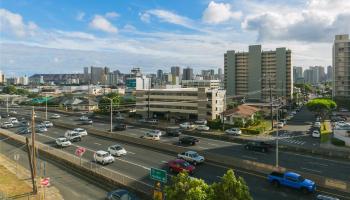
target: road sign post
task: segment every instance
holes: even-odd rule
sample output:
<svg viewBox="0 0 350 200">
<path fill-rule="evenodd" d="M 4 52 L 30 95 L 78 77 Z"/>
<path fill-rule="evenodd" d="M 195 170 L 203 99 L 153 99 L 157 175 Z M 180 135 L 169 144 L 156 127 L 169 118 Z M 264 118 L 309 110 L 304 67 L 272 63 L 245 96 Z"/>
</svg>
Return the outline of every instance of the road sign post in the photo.
<svg viewBox="0 0 350 200">
<path fill-rule="evenodd" d="M 155 168 L 151 168 L 150 174 L 150 178 L 156 181 L 162 182 L 163 183 L 167 183 L 167 172 L 164 170 L 159 169 Z"/>
<path fill-rule="evenodd" d="M 86 150 L 84 147 L 78 147 L 75 152 L 75 153 L 80 159 L 80 166 L 81 164 L 81 159 Z"/>
</svg>

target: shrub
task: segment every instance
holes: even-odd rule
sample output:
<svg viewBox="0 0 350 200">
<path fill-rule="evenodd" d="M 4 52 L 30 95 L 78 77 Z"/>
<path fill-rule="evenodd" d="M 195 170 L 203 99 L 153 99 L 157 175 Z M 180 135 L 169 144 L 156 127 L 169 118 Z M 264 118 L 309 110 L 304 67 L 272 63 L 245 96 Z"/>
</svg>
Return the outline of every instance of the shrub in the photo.
<svg viewBox="0 0 350 200">
<path fill-rule="evenodd" d="M 334 145 L 339 146 L 345 146 L 345 141 L 341 140 L 337 138 L 332 137 L 334 138 L 331 139 L 331 143 Z"/>
<path fill-rule="evenodd" d="M 212 129 L 216 130 L 218 129 L 222 129 L 222 124 L 220 119 L 216 119 L 214 120 L 210 120 L 207 122 L 207 126 L 211 127 L 209 128 Z"/>
<path fill-rule="evenodd" d="M 244 134 L 257 135 L 263 132 L 262 130 L 258 128 L 259 129 L 253 129 L 245 128 L 241 128 L 242 133 Z"/>
</svg>

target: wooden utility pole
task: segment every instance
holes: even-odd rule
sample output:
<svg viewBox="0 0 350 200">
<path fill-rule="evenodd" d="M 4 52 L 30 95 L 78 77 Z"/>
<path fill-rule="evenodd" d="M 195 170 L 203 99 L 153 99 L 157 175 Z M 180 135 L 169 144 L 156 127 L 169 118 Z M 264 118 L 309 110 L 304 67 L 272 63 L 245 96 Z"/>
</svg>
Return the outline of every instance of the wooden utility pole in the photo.
<svg viewBox="0 0 350 200">
<path fill-rule="evenodd" d="M 31 173 L 32 184 L 33 190 L 33 194 L 36 194 L 37 192 L 36 182 L 34 174 L 32 158 L 31 151 L 32 151 L 29 145 L 29 140 L 27 136 L 26 138 L 26 143 L 28 156 L 30 169 Z"/>
<path fill-rule="evenodd" d="M 33 172 L 35 178 L 36 176 L 36 155 L 35 138 L 35 119 L 34 115 L 35 117 L 34 105 L 32 108 L 32 135 L 31 133 L 32 139 L 32 150 L 31 148 L 32 152 L 31 151 L 32 155 L 32 160 Z"/>
</svg>

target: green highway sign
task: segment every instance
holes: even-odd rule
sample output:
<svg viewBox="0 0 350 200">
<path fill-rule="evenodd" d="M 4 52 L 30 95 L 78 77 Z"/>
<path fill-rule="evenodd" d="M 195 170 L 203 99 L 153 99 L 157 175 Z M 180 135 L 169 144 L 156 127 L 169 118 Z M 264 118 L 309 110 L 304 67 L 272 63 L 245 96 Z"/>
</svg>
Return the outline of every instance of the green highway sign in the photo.
<svg viewBox="0 0 350 200">
<path fill-rule="evenodd" d="M 155 168 L 151 168 L 150 174 L 150 178 L 154 180 L 159 181 L 165 183 L 167 182 L 167 172 L 164 170 L 159 169 Z"/>
</svg>

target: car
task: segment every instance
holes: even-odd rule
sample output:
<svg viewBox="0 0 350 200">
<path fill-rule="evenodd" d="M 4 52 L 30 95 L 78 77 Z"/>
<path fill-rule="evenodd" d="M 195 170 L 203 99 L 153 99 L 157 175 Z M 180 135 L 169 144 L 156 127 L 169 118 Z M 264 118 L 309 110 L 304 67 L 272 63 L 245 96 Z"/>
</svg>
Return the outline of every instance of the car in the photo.
<svg viewBox="0 0 350 200">
<path fill-rule="evenodd" d="M 72 142 L 76 142 L 81 141 L 81 137 L 79 133 L 74 131 L 69 130 L 67 131 L 66 131 L 64 136 L 70 141 Z"/>
<path fill-rule="evenodd" d="M 108 151 L 111 155 L 120 157 L 120 156 L 128 154 L 127 153 L 127 151 L 120 145 L 117 144 L 109 147 L 108 146 Z"/>
<path fill-rule="evenodd" d="M 10 117 L 8 121 L 12 123 L 13 124 L 17 124 L 20 122 L 17 120 L 18 119 L 14 117 Z"/>
<path fill-rule="evenodd" d="M 150 130 L 146 132 L 148 133 L 158 135 L 159 137 L 162 136 L 162 132 L 160 130 L 154 129 L 155 130 Z"/>
<path fill-rule="evenodd" d="M 165 131 L 167 133 L 165 134 L 169 136 L 173 136 L 177 137 L 181 135 L 182 133 L 180 128 L 176 127 L 167 127 Z"/>
<path fill-rule="evenodd" d="M 268 144 L 264 142 L 248 142 L 248 143 L 244 145 L 244 148 L 248 150 L 257 151 L 265 153 L 267 153 L 272 146 L 273 145 Z"/>
<path fill-rule="evenodd" d="M 280 121 L 281 122 L 277 122 L 275 125 L 275 127 L 279 128 L 283 128 L 284 124 L 284 123 Z"/>
<path fill-rule="evenodd" d="M 61 116 L 58 114 L 54 114 L 50 117 L 53 119 L 59 119 Z"/>
<path fill-rule="evenodd" d="M 313 130 L 312 133 L 312 137 L 316 138 L 320 138 L 320 132 L 317 130 Z"/>
<path fill-rule="evenodd" d="M 321 127 L 321 123 L 317 121 L 316 121 L 313 126 L 316 128 L 320 128 Z"/>
<path fill-rule="evenodd" d="M 227 134 L 234 135 L 241 135 L 242 133 L 242 131 L 238 128 L 232 128 L 225 130 L 226 135 Z"/>
<path fill-rule="evenodd" d="M 298 113 L 295 111 L 290 112 L 294 115 L 296 115 Z"/>
<path fill-rule="evenodd" d="M 316 185 L 314 181 L 307 179 L 304 178 L 300 175 L 296 173 L 292 172 L 287 172 L 283 173 L 277 172 L 273 172 L 268 175 L 268 181 L 276 187 L 278 187 L 281 185 L 301 190 L 304 193 L 315 192 L 316 190 Z"/>
<path fill-rule="evenodd" d="M 180 128 L 186 129 L 190 129 L 195 128 L 194 124 L 193 124 L 189 122 L 185 122 L 180 124 L 179 123 Z"/>
<path fill-rule="evenodd" d="M 186 137 L 179 138 L 179 143 L 182 144 L 187 144 L 194 145 L 200 141 L 196 138 L 192 136 L 184 136 Z"/>
<path fill-rule="evenodd" d="M 12 114 L 17 114 L 17 111 L 13 110 L 8 113 Z"/>
<path fill-rule="evenodd" d="M 147 121 L 147 119 L 143 118 L 142 118 L 137 121 L 141 123 L 146 123 Z"/>
<path fill-rule="evenodd" d="M 113 163 L 115 159 L 114 158 L 111 154 L 107 152 L 102 150 L 99 150 L 94 153 L 94 161 L 97 163 L 101 163 L 103 165 L 111 163 Z"/>
<path fill-rule="evenodd" d="M 19 126 L 26 127 L 30 126 L 30 122 L 29 122 L 25 120 L 21 120 L 23 121 L 19 121 Z"/>
<path fill-rule="evenodd" d="M 113 130 L 118 131 L 122 131 L 126 130 L 127 127 L 126 124 L 122 123 L 119 123 L 115 125 Z"/>
<path fill-rule="evenodd" d="M 90 119 L 82 121 L 82 123 L 80 124 L 85 125 L 92 125 L 93 124 L 93 120 Z"/>
<path fill-rule="evenodd" d="M 46 127 L 43 125 L 40 124 L 36 126 L 35 131 L 39 133 L 43 133 L 48 131 Z"/>
<path fill-rule="evenodd" d="M 349 112 L 349 110 L 345 108 L 340 108 L 339 111 L 342 112 Z"/>
<path fill-rule="evenodd" d="M 123 189 L 118 189 L 107 193 L 107 195 L 106 200 L 139 200 L 139 199 L 136 195 L 132 193 L 127 190 Z"/>
<path fill-rule="evenodd" d="M 116 116 L 115 119 L 119 121 L 121 121 L 125 119 L 123 116 L 119 115 L 120 116 Z"/>
<path fill-rule="evenodd" d="M 73 131 L 79 133 L 80 136 L 87 136 L 88 134 L 86 130 L 87 129 L 80 128 L 77 128 L 73 129 Z"/>
<path fill-rule="evenodd" d="M 81 121 L 86 121 L 90 119 L 86 116 L 82 116 L 78 119 Z"/>
<path fill-rule="evenodd" d="M 196 130 L 207 131 L 210 129 L 208 126 L 204 125 L 198 125 L 196 128 Z"/>
<path fill-rule="evenodd" d="M 321 117 L 317 116 L 319 117 L 316 117 L 316 122 L 320 122 L 321 121 Z"/>
<path fill-rule="evenodd" d="M 152 124 L 153 124 L 153 125 L 158 123 L 158 120 L 156 119 L 147 119 L 146 122 Z"/>
<path fill-rule="evenodd" d="M 43 121 L 42 124 L 47 128 L 53 127 L 53 123 L 49 121 Z"/>
<path fill-rule="evenodd" d="M 19 134 L 27 134 L 31 133 L 31 128 L 29 127 L 22 127 L 18 129 L 17 132 Z"/>
<path fill-rule="evenodd" d="M 328 196 L 319 194 L 319 195 L 316 196 L 316 200 L 341 200 L 339 198 L 335 197 Z"/>
<path fill-rule="evenodd" d="M 157 140 L 156 141 L 160 140 L 160 138 L 158 134 L 150 133 L 151 132 L 147 132 L 142 136 L 141 137 L 141 138 L 153 140 Z"/>
<path fill-rule="evenodd" d="M 193 151 L 187 151 L 182 153 L 181 153 L 176 156 L 180 159 L 181 159 L 185 160 L 193 164 L 194 165 L 196 165 L 200 163 L 203 163 L 205 159 L 204 158 L 204 157 L 199 155 L 197 152 Z"/>
<path fill-rule="evenodd" d="M 199 119 L 195 121 L 195 124 L 206 125 L 207 124 L 207 120 L 203 119 Z"/>
<path fill-rule="evenodd" d="M 194 174 L 195 167 L 186 161 L 182 159 L 175 159 L 177 160 L 172 160 L 168 162 L 168 167 L 170 172 L 177 172 L 175 173 L 183 172 L 187 172 L 192 175 L 193 174 Z"/>
<path fill-rule="evenodd" d="M 61 138 L 57 138 L 55 141 L 57 146 L 60 147 L 67 147 L 71 145 L 72 144 L 68 139 L 64 137 L 59 137 Z"/>
<path fill-rule="evenodd" d="M 281 119 L 280 122 L 281 122 L 285 125 L 287 125 L 287 119 Z"/>
<path fill-rule="evenodd" d="M 3 122 L 1 126 L 1 128 L 8 129 L 9 128 L 13 128 L 13 124 L 10 122 Z"/>
</svg>

